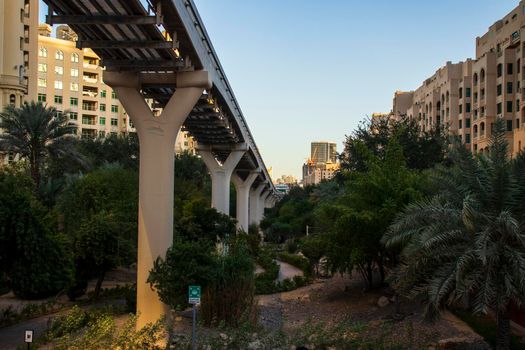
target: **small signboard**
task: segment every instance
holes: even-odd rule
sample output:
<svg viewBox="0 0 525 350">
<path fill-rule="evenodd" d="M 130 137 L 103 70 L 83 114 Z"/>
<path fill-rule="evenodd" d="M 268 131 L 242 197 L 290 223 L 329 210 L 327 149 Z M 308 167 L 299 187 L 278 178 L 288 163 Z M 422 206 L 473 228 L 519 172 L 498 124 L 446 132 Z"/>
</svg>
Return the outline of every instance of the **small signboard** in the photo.
<svg viewBox="0 0 525 350">
<path fill-rule="evenodd" d="M 33 341 L 33 330 L 25 330 L 25 338 L 24 336 L 25 343 L 32 343 Z"/>
<path fill-rule="evenodd" d="M 188 291 L 188 299 L 190 304 L 195 304 L 193 305 L 200 304 L 201 300 L 201 287 L 199 286 L 194 286 L 196 285 L 192 286 L 189 286 Z"/>
</svg>

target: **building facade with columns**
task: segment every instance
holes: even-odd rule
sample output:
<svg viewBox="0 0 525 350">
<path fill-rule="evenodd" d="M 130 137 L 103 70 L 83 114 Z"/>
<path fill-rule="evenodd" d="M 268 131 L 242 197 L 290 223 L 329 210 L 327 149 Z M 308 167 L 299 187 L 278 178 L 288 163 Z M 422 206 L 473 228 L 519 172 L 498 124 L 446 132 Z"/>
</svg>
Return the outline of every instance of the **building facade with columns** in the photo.
<svg viewBox="0 0 525 350">
<path fill-rule="evenodd" d="M 457 135 L 471 152 L 487 152 L 493 124 L 496 118 L 504 118 L 511 154 L 517 154 L 525 145 L 524 109 L 525 93 L 523 82 L 525 77 L 523 66 L 525 58 L 525 1 L 520 1 L 519 5 L 503 18 L 492 25 L 486 33 L 476 39 L 476 58 L 456 63 L 448 62 L 413 91 L 397 91 L 394 96 L 392 113 L 398 117 L 405 116 L 417 119 L 423 131 L 438 126 L 446 128 L 450 134 Z"/>
</svg>

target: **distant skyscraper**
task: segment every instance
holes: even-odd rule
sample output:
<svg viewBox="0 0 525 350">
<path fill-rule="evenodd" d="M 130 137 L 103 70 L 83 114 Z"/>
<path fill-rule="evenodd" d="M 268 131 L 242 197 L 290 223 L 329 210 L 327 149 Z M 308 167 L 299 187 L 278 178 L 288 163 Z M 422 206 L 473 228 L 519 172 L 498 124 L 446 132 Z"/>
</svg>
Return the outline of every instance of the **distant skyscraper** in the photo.
<svg viewBox="0 0 525 350">
<path fill-rule="evenodd" d="M 336 143 L 328 142 L 320 141 L 322 142 L 311 142 L 311 160 L 314 164 L 321 163 L 336 163 L 337 158 L 336 149 Z"/>
<path fill-rule="evenodd" d="M 328 180 L 332 178 L 339 168 L 337 161 L 336 143 L 323 141 L 319 142 L 311 142 L 311 157 L 303 166 L 303 176 L 302 185 L 304 186 L 317 184 L 324 180 Z"/>
</svg>

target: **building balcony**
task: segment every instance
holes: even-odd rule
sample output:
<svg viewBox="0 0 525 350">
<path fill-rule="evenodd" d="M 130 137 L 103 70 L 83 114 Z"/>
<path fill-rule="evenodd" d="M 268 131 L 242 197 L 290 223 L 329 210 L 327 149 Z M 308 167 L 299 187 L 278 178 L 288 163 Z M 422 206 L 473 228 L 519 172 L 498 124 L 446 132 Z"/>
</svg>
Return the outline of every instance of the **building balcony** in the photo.
<svg viewBox="0 0 525 350">
<path fill-rule="evenodd" d="M 95 70 L 99 68 L 100 67 L 96 64 L 95 64 L 84 62 L 83 65 L 84 69 L 88 69 Z"/>
<path fill-rule="evenodd" d="M 96 84 L 98 83 L 98 79 L 97 78 L 93 78 L 85 76 L 83 76 L 83 81 L 87 83 Z"/>
</svg>

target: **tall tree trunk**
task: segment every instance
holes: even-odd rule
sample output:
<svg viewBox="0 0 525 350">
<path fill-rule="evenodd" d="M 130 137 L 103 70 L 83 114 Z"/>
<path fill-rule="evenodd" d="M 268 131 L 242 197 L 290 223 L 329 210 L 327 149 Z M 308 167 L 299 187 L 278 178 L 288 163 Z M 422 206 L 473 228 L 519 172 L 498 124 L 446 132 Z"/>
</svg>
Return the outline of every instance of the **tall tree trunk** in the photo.
<svg viewBox="0 0 525 350">
<path fill-rule="evenodd" d="M 33 180 L 35 183 L 35 188 L 37 193 L 39 192 L 40 180 L 40 172 L 38 158 L 35 151 L 32 151 L 30 162 L 30 166 L 31 176 Z"/>
<path fill-rule="evenodd" d="M 105 277 L 105 275 L 106 271 L 103 271 L 99 274 L 95 288 L 93 297 L 97 299 L 100 293 L 102 284 Z"/>
<path fill-rule="evenodd" d="M 385 271 L 383 263 L 383 257 L 380 255 L 378 259 L 378 264 L 380 275 L 380 282 L 381 286 L 383 286 L 385 282 Z"/>
<path fill-rule="evenodd" d="M 497 311 L 497 339 L 496 350 L 510 350 L 510 320 L 508 315 L 506 311 Z"/>
<path fill-rule="evenodd" d="M 368 285 L 368 289 L 371 289 L 373 285 L 373 278 L 372 263 L 373 262 L 369 261 L 367 263 L 367 275 Z"/>
</svg>

